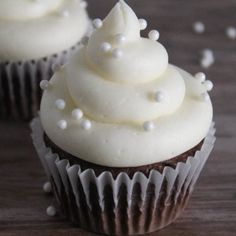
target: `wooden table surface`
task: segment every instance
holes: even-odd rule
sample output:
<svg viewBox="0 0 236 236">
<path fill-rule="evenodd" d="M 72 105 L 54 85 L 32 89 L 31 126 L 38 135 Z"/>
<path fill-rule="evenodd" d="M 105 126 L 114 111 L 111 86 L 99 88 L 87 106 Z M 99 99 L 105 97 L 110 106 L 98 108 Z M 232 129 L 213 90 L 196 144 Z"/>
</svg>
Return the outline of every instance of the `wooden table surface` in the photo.
<svg viewBox="0 0 236 236">
<path fill-rule="evenodd" d="M 214 116 L 217 126 L 217 141 L 213 152 L 206 166 L 188 206 L 184 213 L 177 221 L 167 228 L 151 235 L 166 236 L 172 235 L 179 236 L 231 236 L 236 235 L 236 124 L 236 40 L 231 40 L 226 37 L 225 32 L 226 27 L 232 25 L 236 26 L 236 0 L 132 0 L 128 1 L 134 8 L 139 17 L 145 17 L 149 23 L 149 29 L 156 28 L 161 32 L 160 40 L 168 50 L 171 62 L 193 73 L 197 72 L 202 70 L 198 63 L 200 51 L 205 48 L 210 48 L 215 52 L 216 63 L 206 71 L 208 78 L 214 81 L 215 87 L 211 95 L 214 105 L 215 112 Z M 45 195 L 42 191 L 42 186 L 46 179 L 30 140 L 30 132 L 27 124 L 0 122 L 0 236 L 34 235 L 39 236 L 73 236 L 77 235 L 88 236 L 95 235 L 73 227 L 67 222 L 58 217 L 52 218 L 48 217 L 45 212 L 46 207 L 54 202 L 52 196 Z M 89 9 L 91 17 L 104 17 L 115 1 L 95 0 L 89 0 Z M 192 30 L 192 23 L 199 20 L 206 24 L 206 33 L 197 36 Z"/>
</svg>

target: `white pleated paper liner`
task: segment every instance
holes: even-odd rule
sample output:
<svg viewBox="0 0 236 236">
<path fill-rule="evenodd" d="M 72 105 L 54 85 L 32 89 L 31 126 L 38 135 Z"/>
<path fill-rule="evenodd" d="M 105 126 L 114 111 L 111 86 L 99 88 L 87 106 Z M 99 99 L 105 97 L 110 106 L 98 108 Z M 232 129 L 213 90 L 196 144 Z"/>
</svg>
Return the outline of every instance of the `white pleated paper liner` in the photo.
<svg viewBox="0 0 236 236">
<path fill-rule="evenodd" d="M 215 130 L 213 122 L 200 151 L 197 151 L 194 156 L 189 156 L 186 162 L 179 162 L 175 169 L 168 166 L 164 168 L 162 173 L 156 170 L 152 170 L 147 178 L 142 172 L 135 173 L 133 177 L 129 177 L 126 173 L 121 172 L 115 179 L 110 172 L 103 172 L 97 177 L 92 169 L 81 171 L 79 165 L 70 165 L 68 160 L 61 160 L 56 153 L 52 153 L 52 150 L 46 146 L 43 138 L 44 134 L 39 118 L 35 118 L 31 123 L 32 133 L 32 139 L 38 155 L 40 159 L 48 177 L 52 183 L 56 198 L 64 215 L 72 221 L 77 226 L 93 232 L 111 235 L 143 234 L 155 231 L 164 227 L 174 221 L 184 208 L 199 176 L 204 165 L 207 160 L 215 142 Z"/>
<path fill-rule="evenodd" d="M 33 60 L 17 62 L 0 62 L 0 119 L 28 120 L 36 116 L 38 111 L 42 92 L 39 86 L 41 80 L 49 80 L 53 73 L 53 65 L 61 65 L 65 63 L 70 55 L 75 52 L 78 48 L 80 44 L 76 44 L 76 45 L 67 50 L 63 51 L 63 52 L 46 57 L 37 60 Z"/>
</svg>

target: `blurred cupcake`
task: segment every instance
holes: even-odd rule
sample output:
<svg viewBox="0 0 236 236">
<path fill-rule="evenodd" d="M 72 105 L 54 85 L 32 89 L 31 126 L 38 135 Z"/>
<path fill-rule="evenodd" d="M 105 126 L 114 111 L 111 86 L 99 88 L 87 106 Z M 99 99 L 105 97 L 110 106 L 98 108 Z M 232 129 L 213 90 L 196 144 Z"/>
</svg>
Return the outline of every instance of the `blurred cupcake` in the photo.
<svg viewBox="0 0 236 236">
<path fill-rule="evenodd" d="M 63 63 L 69 55 L 76 49 L 81 38 L 88 32 L 89 26 L 89 20 L 86 11 L 86 2 L 78 0 L 56 0 L 46 1 L 40 0 L 36 1 L 22 0 L 17 1 L 11 0 L 2 0 L 0 3 L 0 119 L 7 119 L 11 118 L 18 119 L 28 119 L 36 115 L 40 105 L 41 91 L 39 88 L 39 84 L 42 79 L 49 79 L 52 74 L 52 66 Z"/>
<path fill-rule="evenodd" d="M 162 228 L 171 223 L 181 212 L 185 206 L 201 171 L 213 147 L 215 130 L 212 121 L 213 109 L 207 90 L 212 90 L 212 83 L 205 80 L 204 75 L 200 73 L 195 77 L 175 66 L 168 64 L 168 55 L 164 47 L 158 42 L 159 32 L 150 30 L 149 38 L 140 38 L 140 30 L 145 29 L 147 25 L 145 20 L 138 19 L 130 7 L 123 1 L 119 1 L 103 22 L 97 18 L 94 22 L 96 29 L 90 38 L 87 45 L 79 50 L 60 71 L 57 71 L 50 81 L 41 101 L 40 118 L 32 122 L 32 137 L 36 149 L 52 185 L 61 210 L 75 225 L 94 232 L 112 235 L 124 235 L 149 233 Z"/>
</svg>

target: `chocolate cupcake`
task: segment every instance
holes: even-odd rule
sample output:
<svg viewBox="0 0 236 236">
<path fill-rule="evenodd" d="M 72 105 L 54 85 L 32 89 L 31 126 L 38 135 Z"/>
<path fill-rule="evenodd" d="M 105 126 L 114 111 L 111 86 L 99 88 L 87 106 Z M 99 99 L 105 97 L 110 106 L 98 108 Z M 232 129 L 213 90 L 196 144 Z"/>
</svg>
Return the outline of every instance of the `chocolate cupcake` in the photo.
<svg viewBox="0 0 236 236">
<path fill-rule="evenodd" d="M 184 208 L 202 169 L 213 147 L 215 139 L 214 134 L 215 130 L 212 122 L 213 110 L 208 91 L 212 89 L 212 83 L 205 80 L 204 73 L 199 73 L 194 77 L 181 69 L 168 63 L 168 55 L 166 49 L 158 42 L 159 32 L 154 30 L 150 31 L 149 38 L 142 38 L 139 31 L 147 27 L 146 20 L 138 19 L 128 4 L 120 0 L 103 22 L 99 18 L 93 22 L 96 28 L 86 45 L 77 52 L 61 70 L 57 71 L 49 82 L 42 98 L 40 113 L 40 121 L 37 117 L 32 123 L 32 136 L 35 147 L 53 187 L 56 198 L 63 214 L 79 227 L 95 232 L 111 235 L 124 235 L 149 233 L 160 229 L 174 221 Z"/>
<path fill-rule="evenodd" d="M 38 1 L 18 0 L 20 1 L 6 0 L 0 1 L 0 119 L 29 119 L 35 116 L 39 108 L 41 93 L 39 86 L 41 80 L 47 80 L 52 76 L 53 72 L 52 66 L 64 63 L 69 55 L 78 48 L 78 44 L 83 36 L 88 33 L 90 25 L 86 10 L 86 2 L 82 1 L 66 0 Z"/>
</svg>

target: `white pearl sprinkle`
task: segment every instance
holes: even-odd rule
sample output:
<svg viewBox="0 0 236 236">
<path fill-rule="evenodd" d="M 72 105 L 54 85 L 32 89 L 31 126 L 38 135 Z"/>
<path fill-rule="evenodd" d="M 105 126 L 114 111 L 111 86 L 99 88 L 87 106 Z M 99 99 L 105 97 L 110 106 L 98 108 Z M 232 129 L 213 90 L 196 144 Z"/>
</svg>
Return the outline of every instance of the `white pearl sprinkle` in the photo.
<svg viewBox="0 0 236 236">
<path fill-rule="evenodd" d="M 204 102 L 205 101 L 206 102 L 210 100 L 210 97 L 208 93 L 202 93 L 201 96 Z"/>
<path fill-rule="evenodd" d="M 203 57 L 200 61 L 200 65 L 204 68 L 209 68 L 214 62 L 215 61 L 214 58 L 208 57 Z"/>
<path fill-rule="evenodd" d="M 81 109 L 77 108 L 78 109 L 74 109 L 72 112 L 72 117 L 77 120 L 81 119 L 83 117 L 83 113 Z"/>
<path fill-rule="evenodd" d="M 123 51 L 121 49 L 117 48 L 112 51 L 112 56 L 117 59 L 121 58 L 123 55 Z"/>
<path fill-rule="evenodd" d="M 56 215 L 56 208 L 54 206 L 51 206 L 47 207 L 46 211 L 47 215 L 52 217 Z"/>
<path fill-rule="evenodd" d="M 214 54 L 212 50 L 207 48 L 202 50 L 202 55 L 203 57 L 214 58 Z"/>
<path fill-rule="evenodd" d="M 154 123 L 151 121 L 147 121 L 143 123 L 143 129 L 146 131 L 152 131 L 155 127 Z"/>
<path fill-rule="evenodd" d="M 141 30 L 145 30 L 147 27 L 147 21 L 144 19 L 139 19 L 140 29 Z"/>
<path fill-rule="evenodd" d="M 207 68 L 211 66 L 215 61 L 214 54 L 212 50 L 210 49 L 204 49 L 204 51 L 203 49 L 201 53 L 202 55 L 202 56 L 200 60 L 200 64 L 203 68 Z"/>
<path fill-rule="evenodd" d="M 42 80 L 40 83 L 40 87 L 42 90 L 46 90 L 50 88 L 51 85 L 49 81 L 45 80 Z"/>
<path fill-rule="evenodd" d="M 67 122 L 65 120 L 61 120 L 57 122 L 58 129 L 59 127 L 61 130 L 65 130 L 67 127 Z"/>
<path fill-rule="evenodd" d="M 213 81 L 207 80 L 203 83 L 203 84 L 207 91 L 211 91 L 212 90 L 214 86 L 212 82 Z"/>
<path fill-rule="evenodd" d="M 111 44 L 107 42 L 103 42 L 105 43 L 102 43 L 100 47 L 101 51 L 105 53 L 110 51 L 112 46 L 111 45 Z"/>
<path fill-rule="evenodd" d="M 81 42 L 85 47 L 87 45 L 89 41 L 89 37 L 88 36 L 84 36 L 81 41 Z"/>
<path fill-rule="evenodd" d="M 202 93 L 201 96 L 203 101 L 206 102 L 210 100 L 210 97 L 208 93 Z"/>
<path fill-rule="evenodd" d="M 91 125 L 91 121 L 87 120 L 83 120 L 81 123 L 81 125 L 84 130 L 88 130 L 91 129 L 92 123 Z"/>
<path fill-rule="evenodd" d="M 163 92 L 159 91 L 155 93 L 154 96 L 154 100 L 159 103 L 163 102 L 165 98 L 165 96 Z"/>
<path fill-rule="evenodd" d="M 61 65 L 57 63 L 54 63 L 52 66 L 52 71 L 55 72 L 60 70 L 61 69 Z"/>
<path fill-rule="evenodd" d="M 43 186 L 43 191 L 46 193 L 51 193 L 52 191 L 52 187 L 50 182 L 45 182 Z"/>
<path fill-rule="evenodd" d="M 123 44 L 125 42 L 126 38 L 127 37 L 123 34 L 118 34 L 116 35 L 115 36 L 115 40 L 117 44 Z"/>
<path fill-rule="evenodd" d="M 60 12 L 60 16 L 65 17 L 69 17 L 70 13 L 68 12 L 70 11 L 64 10 Z"/>
<path fill-rule="evenodd" d="M 93 20 L 93 25 L 95 29 L 98 29 L 102 27 L 103 25 L 103 23 L 101 19 L 98 18 Z"/>
<path fill-rule="evenodd" d="M 88 3 L 86 1 L 82 1 L 81 3 L 80 1 L 80 5 L 82 8 L 86 8 L 88 5 Z"/>
<path fill-rule="evenodd" d="M 228 27 L 226 30 L 226 34 L 228 38 L 232 39 L 236 39 L 236 28 L 234 27 Z"/>
<path fill-rule="evenodd" d="M 157 30 L 153 30 L 151 31 L 150 31 L 148 35 L 149 39 L 154 40 L 152 41 L 157 41 L 159 39 L 160 35 L 158 31 Z"/>
<path fill-rule="evenodd" d="M 206 80 L 206 76 L 205 73 L 201 72 L 199 72 L 195 74 L 195 78 L 201 83 L 205 81 Z"/>
<path fill-rule="evenodd" d="M 202 57 L 200 59 L 200 64 L 203 68 L 207 68 L 211 66 L 213 63 L 214 65 L 215 60 L 213 51 L 210 49 L 204 49 L 203 51 L 202 49 L 201 55 L 202 53 Z"/>
<path fill-rule="evenodd" d="M 193 31 L 194 29 L 195 33 L 200 34 L 204 33 L 205 29 L 205 25 L 201 22 L 195 22 L 193 25 Z"/>
<path fill-rule="evenodd" d="M 66 104 L 64 100 L 62 99 L 58 99 L 57 101 L 56 99 L 55 105 L 57 109 L 62 110 L 65 108 Z"/>
</svg>

